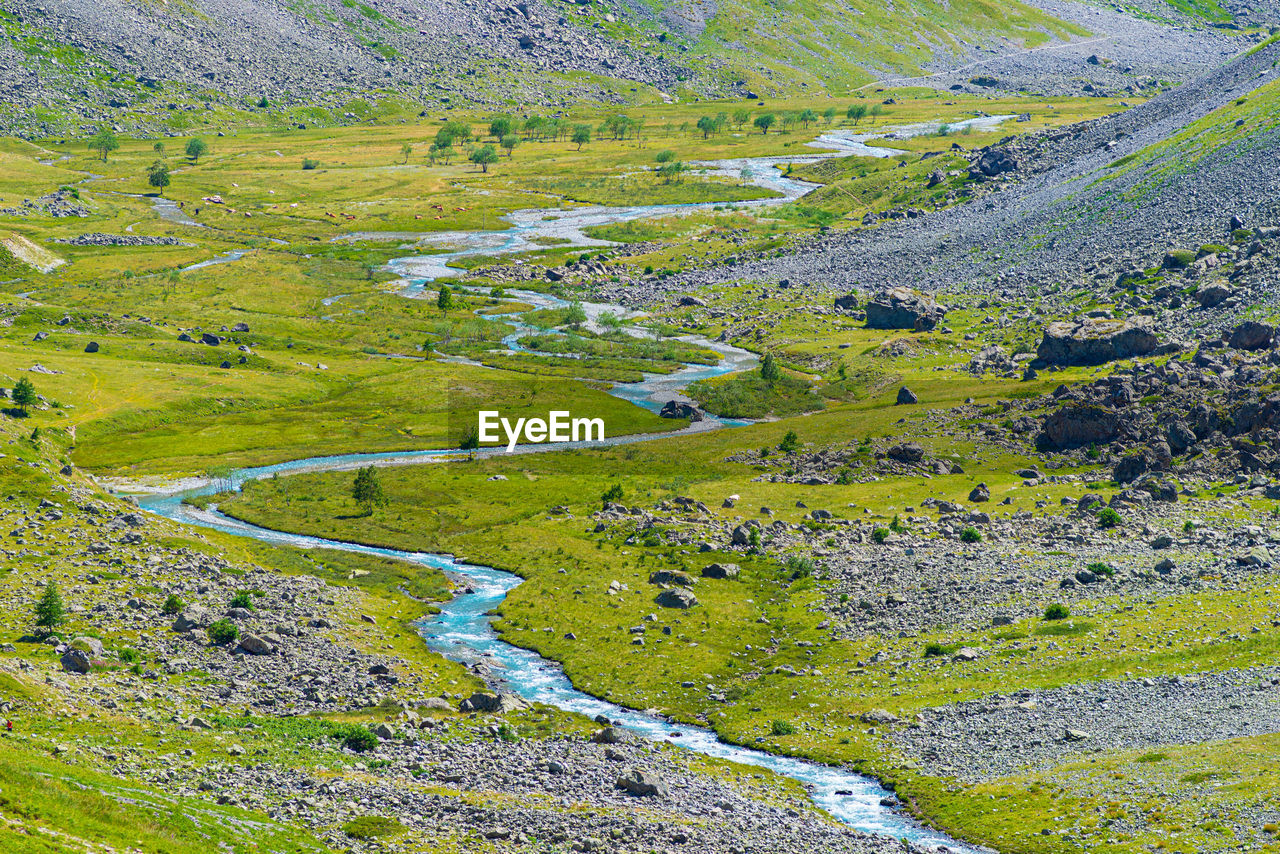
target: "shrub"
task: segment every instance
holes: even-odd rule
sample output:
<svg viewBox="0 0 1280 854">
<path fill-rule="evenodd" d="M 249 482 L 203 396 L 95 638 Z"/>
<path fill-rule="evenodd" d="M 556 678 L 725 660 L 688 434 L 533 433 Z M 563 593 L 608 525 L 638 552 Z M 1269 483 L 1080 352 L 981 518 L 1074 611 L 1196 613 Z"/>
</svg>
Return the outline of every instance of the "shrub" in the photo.
<svg viewBox="0 0 1280 854">
<path fill-rule="evenodd" d="M 319 161 L 312 159 L 303 159 L 301 168 L 305 171 L 316 170 L 320 165 Z"/>
<path fill-rule="evenodd" d="M 212 643 L 219 645 L 225 645 L 237 640 L 239 636 L 239 630 L 237 626 L 229 620 L 225 619 L 221 619 L 211 624 L 207 629 L 207 633 Z"/>
<path fill-rule="evenodd" d="M 929 643 L 925 648 L 924 653 L 924 657 L 928 658 L 935 657 L 943 657 L 946 653 L 944 646 L 938 643 Z"/>
<path fill-rule="evenodd" d="M 348 724 L 339 728 L 337 734 L 345 748 L 358 752 L 365 752 L 375 749 L 378 743 L 377 737 L 368 727 L 356 724 Z"/>
<path fill-rule="evenodd" d="M 1190 250 L 1178 249 L 1172 249 L 1167 252 L 1163 261 L 1163 266 L 1167 269 L 1187 269 L 1196 259 L 1196 253 Z"/>
<path fill-rule="evenodd" d="M 251 595 L 248 591 L 238 591 L 232 598 L 229 603 L 229 608 L 240 608 L 252 610 L 254 606 Z"/>
<path fill-rule="evenodd" d="M 1217 254 L 1228 251 L 1228 247 L 1218 244 L 1205 244 L 1200 247 L 1197 253 L 1197 257 L 1204 257 L 1208 255 Z"/>
<path fill-rule="evenodd" d="M 896 513 L 888 527 L 895 533 L 900 534 L 905 534 L 908 530 L 906 525 Z"/>
<path fill-rule="evenodd" d="M 1115 575 L 1115 568 L 1108 564 L 1103 562 L 1094 562 L 1087 565 L 1087 570 L 1098 576 L 1103 576 L 1109 578 Z"/>
<path fill-rule="evenodd" d="M 877 544 L 883 544 L 888 538 L 891 532 L 888 528 L 880 527 L 876 527 L 872 532 L 872 539 Z"/>
<path fill-rule="evenodd" d="M 787 736 L 795 734 L 795 727 L 787 721 L 777 720 L 773 720 L 771 726 L 771 731 L 774 736 Z"/>
<path fill-rule="evenodd" d="M 507 743 L 517 743 L 522 739 L 516 729 L 508 724 L 504 723 L 498 727 L 497 735 L 500 740 Z"/>
<path fill-rule="evenodd" d="M 814 566 L 812 559 L 808 557 L 796 555 L 789 555 L 786 561 L 786 568 L 793 573 L 793 577 L 800 578 L 807 577 L 812 575 Z"/>
<path fill-rule="evenodd" d="M 363 840 L 400 835 L 406 832 L 407 828 L 396 819 L 382 816 L 360 816 L 343 825 L 343 831 L 350 838 Z"/>
<path fill-rule="evenodd" d="M 1109 507 L 1103 509 L 1098 515 L 1098 521 L 1101 528 L 1106 529 L 1115 528 L 1121 524 L 1122 519 L 1119 513 L 1114 509 Z"/>
<path fill-rule="evenodd" d="M 1196 522 L 1189 520 L 1185 521 L 1182 529 L 1184 533 L 1192 533 L 1196 528 Z"/>
<path fill-rule="evenodd" d="M 797 434 L 793 431 L 788 431 L 778 446 L 779 451 L 783 453 L 792 453 L 799 449 L 800 443 Z"/>
<path fill-rule="evenodd" d="M 960 540 L 965 543 L 977 543 L 982 541 L 982 534 L 975 528 L 971 526 L 962 530 L 960 534 Z"/>
<path fill-rule="evenodd" d="M 1052 621 L 1066 619 L 1070 617 L 1070 610 L 1066 605 L 1059 603 L 1053 603 L 1047 607 L 1043 618 L 1048 621 Z"/>
<path fill-rule="evenodd" d="M 166 599 L 162 607 L 163 614 L 171 615 L 179 613 L 186 608 L 186 604 L 181 598 L 176 595 L 171 594 Z"/>
<path fill-rule="evenodd" d="M 141 661 L 141 655 L 137 650 L 130 648 L 126 648 L 119 651 L 119 658 L 123 663 L 130 664 L 135 664 Z"/>
</svg>

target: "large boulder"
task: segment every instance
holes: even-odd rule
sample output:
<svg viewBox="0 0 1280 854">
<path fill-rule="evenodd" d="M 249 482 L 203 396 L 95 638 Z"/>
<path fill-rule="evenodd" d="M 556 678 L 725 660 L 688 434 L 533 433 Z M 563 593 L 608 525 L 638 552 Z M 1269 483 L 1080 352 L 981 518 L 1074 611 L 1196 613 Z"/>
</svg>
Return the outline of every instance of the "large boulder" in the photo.
<svg viewBox="0 0 1280 854">
<path fill-rule="evenodd" d="M 1050 323 L 1045 330 L 1036 355 L 1046 364 L 1069 366 L 1093 366 L 1116 360 L 1146 355 L 1156 350 L 1159 345 L 1156 335 L 1145 326 L 1126 320 L 1089 318 L 1081 320 Z"/>
<path fill-rule="evenodd" d="M 527 707 L 527 702 L 517 695 L 505 692 L 476 691 L 469 697 L 461 701 L 459 705 L 459 711 L 465 713 L 478 712 L 504 714 Z"/>
<path fill-rule="evenodd" d="M 1191 297 L 1203 308 L 1213 308 L 1224 302 L 1233 295 L 1230 288 L 1221 282 L 1215 282 L 1200 287 Z"/>
<path fill-rule="evenodd" d="M 834 298 L 834 306 L 836 309 L 849 311 L 856 310 L 859 306 L 859 299 L 856 294 L 852 293 L 846 295 Z"/>
<path fill-rule="evenodd" d="M 651 772 L 641 769 L 630 769 L 617 778 L 616 786 L 632 795 L 664 798 L 668 797 L 668 790 L 661 778 Z"/>
<path fill-rule="evenodd" d="M 61 656 L 60 662 L 64 671 L 71 673 L 85 674 L 91 671 L 92 661 L 89 655 L 82 651 L 77 649 L 70 649 Z"/>
<path fill-rule="evenodd" d="M 1246 350 L 1258 350 L 1270 347 L 1274 337 L 1275 329 L 1272 325 L 1250 320 L 1242 323 L 1235 328 L 1230 335 L 1228 341 L 1229 347 Z"/>
<path fill-rule="evenodd" d="M 240 649 L 244 652 L 251 655 L 271 655 L 276 651 L 275 646 L 266 639 L 253 633 L 246 633 L 240 637 L 239 645 Z"/>
<path fill-rule="evenodd" d="M 654 601 L 661 607 L 681 609 L 689 609 L 699 604 L 696 596 L 689 590 L 677 587 L 665 590 L 656 597 Z"/>
<path fill-rule="evenodd" d="M 1053 413 L 1046 418 L 1037 444 L 1044 450 L 1060 450 L 1109 443 L 1119 437 L 1121 426 L 1118 414 L 1109 408 L 1092 404 L 1070 404 Z"/>
<path fill-rule="evenodd" d="M 896 461 L 904 463 L 919 463 L 924 459 L 925 453 L 923 447 L 917 443 L 913 442 L 905 442 L 890 447 L 886 452 L 886 456 Z"/>
<path fill-rule="evenodd" d="M 649 580 L 650 584 L 671 586 L 690 587 L 696 582 L 688 573 L 678 570 L 666 569 L 662 569 L 650 573 Z"/>
<path fill-rule="evenodd" d="M 694 422 L 703 420 L 703 414 L 693 405 L 688 403 L 675 400 L 669 400 L 662 408 L 659 413 L 659 417 L 674 419 L 686 418 Z"/>
<path fill-rule="evenodd" d="M 907 329 L 919 331 L 932 330 L 945 317 L 946 310 L 931 298 L 903 287 L 887 289 L 866 304 L 866 327 L 873 329 Z"/>
<path fill-rule="evenodd" d="M 197 606 L 187 609 L 178 615 L 172 627 L 174 632 L 184 632 L 196 630 L 207 627 L 213 620 L 211 613 L 205 608 Z"/>
<path fill-rule="evenodd" d="M 719 579 L 734 579 L 739 577 L 740 572 L 739 565 L 731 563 L 713 563 L 703 568 L 701 573 L 704 578 Z"/>
<path fill-rule="evenodd" d="M 1019 166 L 1016 158 L 1004 149 L 992 148 L 983 152 L 976 165 L 984 176 L 993 177 L 1016 170 Z"/>
</svg>

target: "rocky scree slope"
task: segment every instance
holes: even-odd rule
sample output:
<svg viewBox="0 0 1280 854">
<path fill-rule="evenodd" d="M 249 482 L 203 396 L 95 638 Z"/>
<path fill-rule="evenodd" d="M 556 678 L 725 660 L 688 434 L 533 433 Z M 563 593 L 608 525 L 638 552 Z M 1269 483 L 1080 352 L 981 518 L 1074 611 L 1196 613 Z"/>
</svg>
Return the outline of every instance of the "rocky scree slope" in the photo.
<svg viewBox="0 0 1280 854">
<path fill-rule="evenodd" d="M 967 288 L 1013 298 L 1088 274 L 1157 266 L 1170 248 L 1225 242 L 1233 232 L 1232 216 L 1249 228 L 1280 220 L 1280 132 L 1275 117 L 1280 91 L 1275 64 L 1280 58 L 1280 44 L 1269 44 L 1228 64 L 1209 75 L 1114 116 L 1048 134 L 1009 139 L 999 146 L 1009 167 L 974 180 L 997 185 L 1001 191 L 984 193 L 980 201 L 911 218 L 894 219 L 878 228 L 815 238 L 788 257 L 747 260 L 666 280 L 671 289 L 735 280 L 795 280 L 820 282 L 843 290 L 861 285 L 874 289 L 909 282 L 936 288 Z M 991 152 L 973 152 L 975 163 Z"/>
<path fill-rule="evenodd" d="M 615 40 L 595 27 L 540 0 L 438 0 L 428 4 L 397 0 L 372 0 L 368 3 L 321 0 L 302 7 L 279 0 L 202 0 L 165 6 L 127 0 L 67 0 L 41 5 L 3 0 L 0 7 L 0 101 L 27 108 L 70 108 L 90 119 L 113 119 L 122 108 L 145 103 L 162 119 L 174 99 L 221 100 L 245 106 L 260 99 L 321 105 L 341 94 L 375 90 L 401 94 L 429 106 L 457 102 L 500 103 L 509 97 L 532 103 L 601 95 L 603 86 L 583 83 L 579 91 L 550 79 L 554 73 L 577 72 L 670 87 L 686 74 L 674 60 L 675 51 L 655 43 L 654 51 Z"/>
</svg>

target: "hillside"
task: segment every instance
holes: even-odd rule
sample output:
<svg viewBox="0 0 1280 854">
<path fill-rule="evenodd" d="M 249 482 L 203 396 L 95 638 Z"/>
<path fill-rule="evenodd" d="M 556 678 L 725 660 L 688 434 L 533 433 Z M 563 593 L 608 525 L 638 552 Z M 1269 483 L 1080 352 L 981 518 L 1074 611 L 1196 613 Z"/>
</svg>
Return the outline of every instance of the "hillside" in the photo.
<svg viewBox="0 0 1280 854">
<path fill-rule="evenodd" d="M 826 91 L 842 93 L 884 79 L 965 86 L 997 69 L 1003 88 L 1076 93 L 1088 82 L 1115 92 L 1143 77 L 1189 80 L 1239 49 L 1236 36 L 1197 16 L 1166 19 L 1145 12 L 1117 12 L 1060 0 L 1002 3 L 991 0 L 902 0 L 890 8 L 865 0 L 796 0 L 783 4 L 754 0 L 601 0 L 597 3 L 551 0 L 413 3 L 408 0 L 320 0 L 302 5 L 284 0 L 199 0 L 159 5 L 141 0 L 71 0 L 47 6 L 0 0 L 0 123 L 27 137 L 73 132 L 101 121 L 154 133 L 179 132 L 204 123 L 334 124 L 415 117 L 416 113 L 476 105 L 533 104 L 563 107 L 585 99 L 609 102 Z M 1107 63 L 1086 65 L 1083 59 L 1104 47 Z"/>
</svg>

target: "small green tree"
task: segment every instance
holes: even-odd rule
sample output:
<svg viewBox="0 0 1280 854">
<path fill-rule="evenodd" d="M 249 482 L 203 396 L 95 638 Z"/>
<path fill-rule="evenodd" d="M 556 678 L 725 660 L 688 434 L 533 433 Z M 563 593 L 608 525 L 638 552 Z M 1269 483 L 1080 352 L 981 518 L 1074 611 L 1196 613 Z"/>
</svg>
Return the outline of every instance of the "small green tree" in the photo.
<svg viewBox="0 0 1280 854">
<path fill-rule="evenodd" d="M 153 144 L 153 151 L 162 157 L 166 154 L 166 148 L 163 142 L 158 141 Z"/>
<path fill-rule="evenodd" d="M 585 310 L 580 302 L 575 301 L 570 303 L 565 312 L 565 320 L 566 324 L 575 329 L 580 328 L 588 319 Z"/>
<path fill-rule="evenodd" d="M 12 390 L 11 395 L 12 400 L 24 417 L 27 413 L 27 409 L 37 404 L 38 398 L 34 385 L 28 378 L 24 377 L 19 379 Z"/>
<path fill-rule="evenodd" d="M 249 591 L 240 590 L 229 601 L 228 608 L 237 608 L 249 610 L 254 610 L 254 605 L 252 597 Z"/>
<path fill-rule="evenodd" d="M 623 490 L 620 483 L 614 483 L 602 494 L 601 499 L 603 504 L 621 501 L 623 494 Z"/>
<path fill-rule="evenodd" d="M 507 151 L 509 160 L 513 157 L 513 151 L 520 141 L 518 137 L 514 134 L 507 134 L 501 138 L 500 144 L 503 149 Z"/>
<path fill-rule="evenodd" d="M 175 594 L 171 594 L 166 599 L 162 607 L 162 613 L 169 615 L 173 615 L 182 612 L 186 607 L 185 602 Z"/>
<path fill-rule="evenodd" d="M 352 498 L 363 508 L 365 516 L 372 515 L 375 507 L 387 505 L 387 501 L 374 466 L 369 466 L 359 469 L 352 485 Z"/>
<path fill-rule="evenodd" d="M 578 124 L 573 127 L 572 132 L 571 140 L 576 146 L 579 152 L 584 144 L 590 142 L 592 135 L 592 129 L 590 125 L 584 124 Z"/>
<path fill-rule="evenodd" d="M 452 292 L 448 285 L 441 285 L 437 299 L 437 308 L 444 312 L 448 312 L 453 306 L 453 301 Z"/>
<path fill-rule="evenodd" d="M 473 164 L 480 166 L 482 172 L 487 173 L 489 166 L 498 162 L 498 154 L 492 145 L 485 145 L 476 148 L 470 154 L 468 158 Z"/>
<path fill-rule="evenodd" d="M 157 189 L 159 195 L 163 196 L 164 189 L 171 184 L 171 179 L 169 170 L 166 164 L 161 160 L 157 160 L 147 170 L 148 178 L 148 182 L 150 186 Z"/>
<path fill-rule="evenodd" d="M 227 645 L 237 640 L 239 636 L 239 630 L 235 623 L 225 618 L 210 624 L 206 631 L 211 642 L 217 645 Z"/>
<path fill-rule="evenodd" d="M 187 144 L 185 150 L 185 154 L 193 163 L 198 162 L 199 158 L 207 154 L 209 150 L 207 143 L 201 138 L 197 137 L 191 139 Z"/>
<path fill-rule="evenodd" d="M 767 135 L 770 128 L 776 124 L 777 120 L 776 116 L 772 113 L 766 113 L 757 117 L 754 121 L 754 125 L 761 130 L 763 135 Z"/>
<path fill-rule="evenodd" d="M 269 107 L 270 103 L 267 97 L 264 95 L 258 100 L 257 106 L 261 109 L 266 109 Z"/>
<path fill-rule="evenodd" d="M 828 125 L 832 124 L 837 113 L 836 109 L 833 107 L 829 107 L 822 114 L 824 122 Z"/>
<path fill-rule="evenodd" d="M 403 163 L 407 164 L 413 152 L 413 147 L 411 143 L 406 142 L 401 145 L 400 151 Z"/>
<path fill-rule="evenodd" d="M 880 104 L 872 104 L 869 110 L 869 113 L 873 120 L 885 113 L 884 107 Z"/>
<path fill-rule="evenodd" d="M 467 451 L 470 459 L 474 457 L 474 453 L 480 446 L 478 430 L 472 427 L 464 436 L 459 445 L 460 450 Z"/>
<path fill-rule="evenodd" d="M 704 140 L 708 138 L 713 133 L 717 132 L 719 128 L 715 119 L 709 116 L 703 116 L 699 118 L 696 127 L 702 132 Z"/>
<path fill-rule="evenodd" d="M 1101 528 L 1106 529 L 1115 528 L 1121 524 L 1122 518 L 1118 512 L 1113 508 L 1107 507 L 1100 511 L 1098 515 L 1098 521 Z"/>
<path fill-rule="evenodd" d="M 1043 619 L 1047 621 L 1052 621 L 1066 619 L 1070 617 L 1070 610 L 1066 605 L 1059 603 L 1053 603 L 1046 608 Z"/>
<path fill-rule="evenodd" d="M 816 122 L 818 117 L 815 111 L 811 109 L 803 109 L 797 117 L 807 130 L 812 123 Z"/>
<path fill-rule="evenodd" d="M 982 533 L 975 528 L 970 526 L 963 529 L 960 534 L 960 540 L 965 543 L 970 544 L 974 544 L 982 541 Z"/>
<path fill-rule="evenodd" d="M 771 353 L 767 353 L 762 361 L 760 370 L 761 376 L 767 383 L 772 384 L 781 378 L 781 370 L 777 364 L 776 361 Z"/>
<path fill-rule="evenodd" d="M 788 431 L 778 446 L 779 451 L 783 453 L 792 453 L 800 448 L 800 441 L 795 431 Z"/>
<path fill-rule="evenodd" d="M 489 126 L 489 135 L 496 140 L 500 140 L 513 133 L 515 129 L 514 124 L 510 118 L 504 117 L 496 117 L 491 122 Z"/>
<path fill-rule="evenodd" d="M 119 141 L 110 128 L 103 127 L 88 141 L 88 148 L 99 153 L 103 162 L 107 162 L 109 154 L 119 149 L 120 145 Z"/>
<path fill-rule="evenodd" d="M 848 109 L 846 113 L 847 118 L 853 120 L 855 126 L 863 119 L 867 116 L 868 108 L 866 104 L 853 104 Z"/>
<path fill-rule="evenodd" d="M 750 120 L 751 114 L 749 110 L 745 109 L 738 109 L 733 114 L 733 122 L 736 128 L 739 130 Z"/>
<path fill-rule="evenodd" d="M 50 580 L 46 585 L 43 593 L 35 608 L 36 626 L 45 629 L 52 629 L 64 622 L 65 618 L 65 612 L 62 599 L 57 584 Z"/>
</svg>

